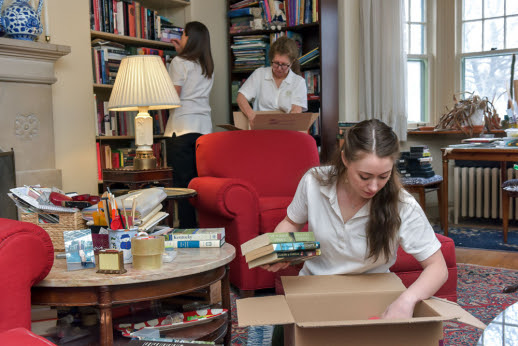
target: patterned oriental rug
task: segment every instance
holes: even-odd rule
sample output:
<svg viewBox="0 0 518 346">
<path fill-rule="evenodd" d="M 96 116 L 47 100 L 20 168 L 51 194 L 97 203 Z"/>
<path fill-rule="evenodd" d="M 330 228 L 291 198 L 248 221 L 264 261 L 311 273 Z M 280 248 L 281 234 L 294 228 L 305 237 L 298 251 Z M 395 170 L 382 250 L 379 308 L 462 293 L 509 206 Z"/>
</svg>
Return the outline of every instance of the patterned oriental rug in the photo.
<svg viewBox="0 0 518 346">
<path fill-rule="evenodd" d="M 458 302 L 462 307 L 487 325 L 506 308 L 518 301 L 518 293 L 505 294 L 501 292 L 504 287 L 518 282 L 518 271 L 467 264 L 458 264 Z M 272 327 L 268 326 L 263 328 L 238 328 L 235 307 L 235 300 L 236 296 L 232 291 L 232 345 L 248 345 L 259 346 L 271 344 L 271 337 Z M 444 346 L 475 345 L 483 331 L 462 323 L 449 321 L 444 323 Z"/>
</svg>

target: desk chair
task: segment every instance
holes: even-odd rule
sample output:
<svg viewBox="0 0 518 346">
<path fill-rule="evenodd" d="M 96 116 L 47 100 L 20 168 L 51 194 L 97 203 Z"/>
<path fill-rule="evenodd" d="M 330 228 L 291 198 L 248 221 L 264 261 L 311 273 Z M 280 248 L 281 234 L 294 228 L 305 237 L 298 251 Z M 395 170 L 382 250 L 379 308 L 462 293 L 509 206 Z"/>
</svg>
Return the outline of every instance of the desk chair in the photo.
<svg viewBox="0 0 518 346">
<path fill-rule="evenodd" d="M 503 229 L 503 233 L 504 243 L 507 243 L 508 234 L 509 214 L 509 202 L 510 198 L 518 197 L 518 189 L 515 191 L 504 189 L 507 187 L 518 187 L 518 179 L 512 179 L 505 181 L 502 185 L 502 209 Z"/>
<path fill-rule="evenodd" d="M 439 208 L 441 229 L 445 230 L 445 221 L 448 215 L 443 215 L 442 200 L 442 185 L 443 179 L 441 175 L 436 175 L 430 178 L 412 177 L 402 177 L 401 182 L 405 189 L 410 193 L 417 193 L 419 196 L 419 203 L 424 212 L 426 209 L 426 198 L 425 193 L 435 191 L 437 191 L 437 195 Z"/>
</svg>

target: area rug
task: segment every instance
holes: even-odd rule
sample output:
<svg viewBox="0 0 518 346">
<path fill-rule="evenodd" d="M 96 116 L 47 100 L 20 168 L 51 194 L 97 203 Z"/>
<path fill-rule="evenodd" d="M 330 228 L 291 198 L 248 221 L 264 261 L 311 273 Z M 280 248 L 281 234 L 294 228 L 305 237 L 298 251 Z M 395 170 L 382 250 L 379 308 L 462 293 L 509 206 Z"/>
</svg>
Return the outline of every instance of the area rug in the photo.
<svg viewBox="0 0 518 346">
<path fill-rule="evenodd" d="M 508 239 L 507 243 L 503 243 L 503 231 L 501 228 L 491 229 L 467 227 L 458 227 L 454 226 L 449 228 L 448 237 L 452 238 L 456 247 L 476 248 L 493 250 L 514 251 L 518 251 L 518 231 L 514 230 L 508 230 Z M 443 234 L 443 232 L 439 226 L 434 226 L 435 233 Z"/>
<path fill-rule="evenodd" d="M 506 286 L 518 282 L 518 271 L 505 269 L 466 264 L 458 264 L 458 303 L 465 309 L 484 323 L 488 324 L 507 307 L 518 301 L 518 293 L 504 294 L 501 290 Z M 259 346 L 271 344 L 271 327 L 259 328 L 250 328 L 250 334 L 248 328 L 238 328 L 235 307 L 235 300 L 236 296 L 232 291 L 232 345 L 248 345 Z M 449 321 L 444 324 L 444 346 L 475 345 L 483 331 L 462 323 Z"/>
</svg>

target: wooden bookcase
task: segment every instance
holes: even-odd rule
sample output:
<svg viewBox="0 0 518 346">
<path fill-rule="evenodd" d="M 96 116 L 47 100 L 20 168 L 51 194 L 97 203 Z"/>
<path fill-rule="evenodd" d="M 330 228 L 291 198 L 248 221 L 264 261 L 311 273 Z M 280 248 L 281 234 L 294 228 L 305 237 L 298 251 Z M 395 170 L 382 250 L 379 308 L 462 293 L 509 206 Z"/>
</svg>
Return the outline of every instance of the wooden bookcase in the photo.
<svg viewBox="0 0 518 346">
<path fill-rule="evenodd" d="M 231 112 L 237 110 L 237 105 L 232 103 L 232 81 L 238 81 L 246 78 L 254 71 L 238 72 L 233 72 L 234 58 L 231 47 L 234 37 L 246 35 L 267 35 L 282 31 L 292 31 L 298 33 L 302 36 L 302 55 L 317 47 L 319 48 L 320 56 L 317 60 L 306 67 L 302 66 L 302 71 L 309 69 L 318 69 L 320 73 L 320 94 L 318 100 L 308 100 L 308 110 L 314 112 L 320 110 L 319 124 L 320 132 L 316 140 L 320 145 L 321 161 L 323 162 L 329 159 L 336 147 L 336 140 L 338 132 L 338 110 L 339 106 L 338 95 L 338 5 L 337 0 L 318 0 L 318 22 L 284 27 L 280 30 L 258 30 L 244 31 L 237 33 L 230 33 L 230 21 L 227 16 L 228 37 L 227 42 L 229 59 L 228 63 L 229 77 L 229 101 Z M 230 10 L 230 6 L 240 0 L 227 0 L 227 9 Z M 228 118 L 233 119 L 231 113 Z"/>
<path fill-rule="evenodd" d="M 172 20 L 174 25 L 183 27 L 185 24 L 186 16 L 185 11 L 190 2 L 185 0 L 139 0 L 138 2 L 143 6 L 158 11 L 158 14 Z M 167 42 L 145 39 L 107 32 L 91 30 L 90 35 L 91 41 L 97 39 L 119 43 L 129 47 L 143 47 L 166 50 L 174 50 L 174 45 Z M 101 136 L 96 137 L 97 144 L 107 144 L 115 148 L 127 147 L 134 142 L 134 136 Z M 92 86 L 93 94 L 96 95 L 96 103 L 108 101 L 113 87 L 113 85 L 95 83 L 92 78 Z M 165 138 L 161 135 L 154 135 L 155 141 Z M 102 190 L 102 181 L 98 181 L 99 189 Z M 112 1 L 110 0 L 92 0 L 97 1 L 101 4 L 105 1 Z M 165 163 L 165 157 L 161 158 Z"/>
</svg>

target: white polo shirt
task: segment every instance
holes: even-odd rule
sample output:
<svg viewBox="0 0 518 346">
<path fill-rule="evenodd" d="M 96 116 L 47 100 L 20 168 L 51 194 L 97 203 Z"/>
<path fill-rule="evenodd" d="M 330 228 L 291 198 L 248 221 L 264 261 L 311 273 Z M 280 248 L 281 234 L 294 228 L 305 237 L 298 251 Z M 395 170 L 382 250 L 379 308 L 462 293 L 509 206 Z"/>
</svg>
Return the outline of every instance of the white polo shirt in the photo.
<svg viewBox="0 0 518 346">
<path fill-rule="evenodd" d="M 309 230 L 314 232 L 316 240 L 320 242 L 321 248 L 321 255 L 305 262 L 304 266 L 299 275 L 323 275 L 344 274 L 377 273 L 389 272 L 389 268 L 396 262 L 396 250 L 386 264 L 383 255 L 375 263 L 372 258 L 368 259 L 366 231 L 371 201 L 364 205 L 351 219 L 344 223 L 341 214 L 337 198 L 336 184 L 323 187 L 310 172 L 320 168 L 313 168 L 304 175 L 299 184 L 293 200 L 287 210 L 288 217 L 293 221 L 300 224 L 308 222 Z M 437 251 L 441 246 L 426 216 L 417 201 L 406 190 L 401 190 L 399 208 L 401 224 L 398 234 L 399 238 L 394 247 L 401 246 L 405 252 L 412 255 L 419 261 L 425 260 Z"/>
<path fill-rule="evenodd" d="M 245 82 L 238 91 L 249 101 L 253 100 L 253 110 L 258 111 L 265 111 L 280 110 L 287 113 L 291 110 L 293 104 L 302 107 L 303 112 L 307 110 L 307 87 L 304 79 L 290 70 L 288 74 L 278 88 L 273 77 L 271 67 L 262 67 L 255 70 Z"/>
<path fill-rule="evenodd" d="M 170 114 L 168 120 L 165 131 L 165 135 L 171 136 L 173 132 L 178 136 L 189 133 L 196 133 L 207 134 L 212 132 L 211 109 L 209 103 L 209 96 L 213 83 L 213 76 L 207 79 L 202 73 L 201 66 L 197 63 L 176 56 L 172 61 L 169 67 L 169 73 L 174 85 L 182 87 L 180 95 L 181 107 L 170 110 Z"/>
</svg>

